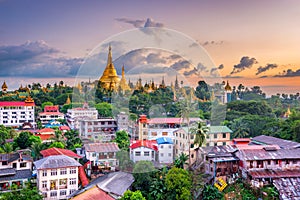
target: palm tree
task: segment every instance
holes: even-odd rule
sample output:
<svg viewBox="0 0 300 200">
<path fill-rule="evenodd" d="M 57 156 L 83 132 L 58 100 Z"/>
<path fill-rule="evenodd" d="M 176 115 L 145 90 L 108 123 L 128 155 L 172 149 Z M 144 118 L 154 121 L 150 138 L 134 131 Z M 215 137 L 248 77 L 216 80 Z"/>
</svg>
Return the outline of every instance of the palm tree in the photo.
<svg viewBox="0 0 300 200">
<path fill-rule="evenodd" d="M 249 136 L 250 129 L 249 128 L 246 124 L 241 121 L 243 120 L 236 119 L 238 120 L 234 120 L 230 127 L 233 131 L 233 138 L 244 138 Z"/>
<path fill-rule="evenodd" d="M 6 143 L 1 147 L 0 148 L 0 152 L 7 153 L 11 153 L 13 151 L 13 147 L 11 143 Z"/>
<path fill-rule="evenodd" d="M 34 160 L 38 160 L 41 156 L 40 151 L 44 149 L 43 146 L 43 144 L 41 143 L 35 142 L 37 143 L 33 143 L 31 147 L 31 150 L 32 156 Z"/>
<path fill-rule="evenodd" d="M 192 127 L 190 131 L 192 133 L 190 134 L 195 134 L 195 136 L 194 145 L 198 145 L 198 147 L 201 147 L 205 140 L 206 136 L 206 135 L 209 130 L 205 125 L 203 122 L 197 122 L 196 126 Z"/>
<path fill-rule="evenodd" d="M 183 169 L 185 164 L 187 164 L 186 161 L 189 160 L 189 156 L 183 153 L 181 153 L 179 157 L 177 159 L 176 158 L 174 163 L 175 167 L 180 168 L 182 168 Z"/>
</svg>

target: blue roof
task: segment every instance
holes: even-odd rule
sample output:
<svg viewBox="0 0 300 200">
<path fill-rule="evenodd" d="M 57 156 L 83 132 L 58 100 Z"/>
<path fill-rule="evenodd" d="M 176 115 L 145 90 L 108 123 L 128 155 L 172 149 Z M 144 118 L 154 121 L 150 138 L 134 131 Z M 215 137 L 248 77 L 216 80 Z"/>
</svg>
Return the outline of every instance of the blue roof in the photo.
<svg viewBox="0 0 300 200">
<path fill-rule="evenodd" d="M 161 144 L 173 144 L 173 142 L 171 138 L 165 137 L 161 137 L 156 139 L 158 145 Z"/>
</svg>

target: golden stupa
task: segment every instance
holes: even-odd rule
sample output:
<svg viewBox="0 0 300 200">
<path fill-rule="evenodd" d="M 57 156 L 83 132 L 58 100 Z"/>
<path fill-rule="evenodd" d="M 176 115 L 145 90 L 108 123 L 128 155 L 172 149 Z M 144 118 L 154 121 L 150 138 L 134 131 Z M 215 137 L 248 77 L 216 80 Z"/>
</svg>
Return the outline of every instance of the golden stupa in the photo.
<svg viewBox="0 0 300 200">
<path fill-rule="evenodd" d="M 125 76 L 125 72 L 124 65 L 122 67 L 122 76 L 120 81 L 119 86 L 122 91 L 129 91 L 131 90 L 126 80 Z"/>
<path fill-rule="evenodd" d="M 98 80 L 101 82 L 101 86 L 106 89 L 111 90 L 115 90 L 117 85 L 119 84 L 120 80 L 116 72 L 116 70 L 114 66 L 112 61 L 112 57 L 111 46 L 109 46 L 109 51 L 108 55 L 107 64 L 105 69 L 100 79 Z"/>
</svg>

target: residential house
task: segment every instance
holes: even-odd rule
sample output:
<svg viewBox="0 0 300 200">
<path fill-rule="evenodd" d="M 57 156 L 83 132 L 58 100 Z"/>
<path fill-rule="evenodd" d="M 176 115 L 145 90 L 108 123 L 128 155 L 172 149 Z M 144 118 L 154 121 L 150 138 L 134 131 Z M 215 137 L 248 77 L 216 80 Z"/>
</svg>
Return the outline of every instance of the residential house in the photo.
<svg viewBox="0 0 300 200">
<path fill-rule="evenodd" d="M 117 126 L 117 122 L 115 119 L 111 118 L 102 118 L 98 119 L 84 119 L 79 122 L 79 134 L 82 138 L 86 138 L 91 139 L 95 142 L 109 142 L 115 139 L 115 133 L 118 127 Z"/>
<path fill-rule="evenodd" d="M 59 111 L 59 106 L 57 105 L 52 106 L 48 105 L 47 104 L 44 108 L 44 112 L 40 112 L 38 115 L 39 118 L 42 124 L 45 125 L 49 123 L 51 121 L 56 121 L 60 119 L 64 119 L 64 114 L 60 112 Z"/>
<path fill-rule="evenodd" d="M 181 118 L 155 118 L 147 119 L 147 115 L 140 115 L 140 117 L 138 121 L 139 133 L 139 140 L 147 139 L 148 140 L 155 140 L 156 138 L 163 137 L 169 137 L 173 139 L 174 139 L 174 137 L 173 132 L 179 128 L 183 125 L 183 126 L 187 124 L 186 120 L 185 120 Z M 190 118 L 190 123 L 196 122 L 202 120 L 199 118 Z"/>
<path fill-rule="evenodd" d="M 239 160 L 235 155 L 235 154 L 238 150 L 235 146 L 227 145 L 225 146 L 216 146 L 200 147 L 198 156 L 197 156 L 204 165 L 205 171 L 206 174 L 210 174 L 213 178 L 214 182 L 215 181 L 221 177 L 224 181 L 229 182 L 235 180 L 233 179 L 238 177 L 239 161 Z"/>
<path fill-rule="evenodd" d="M 277 145 L 249 145 L 249 147 L 239 147 L 239 151 L 236 154 L 240 161 L 239 163 L 239 167 L 242 173 L 243 177 L 251 181 L 252 184 L 256 186 L 260 186 L 271 183 L 273 179 L 282 178 L 287 178 L 300 177 L 300 148 L 286 149 L 282 149 Z"/>
<path fill-rule="evenodd" d="M 74 194 L 71 199 L 74 200 L 88 200 L 92 199 L 103 200 L 113 200 L 118 199 L 123 196 L 126 190 L 132 189 L 131 188 L 131 186 L 134 181 L 134 176 L 130 173 L 123 172 L 119 171 L 120 172 L 115 172 L 104 175 L 99 177 L 92 182 L 83 189 L 75 193 Z"/>
<path fill-rule="evenodd" d="M 91 165 L 94 166 L 103 166 L 111 168 L 111 170 L 115 170 L 115 168 L 119 166 L 119 163 L 117 158 L 116 157 L 116 153 L 121 150 L 119 149 L 117 144 L 115 143 L 87 143 L 89 144 L 84 144 L 83 150 L 87 159 L 91 161 Z"/>
<path fill-rule="evenodd" d="M 51 142 L 53 137 L 55 136 L 55 130 L 51 128 L 44 128 L 39 130 L 38 130 L 35 135 L 41 138 L 42 142 L 44 143 Z"/>
<path fill-rule="evenodd" d="M 36 123 L 35 122 L 35 104 L 33 99 L 29 96 L 28 96 L 24 102 L 20 101 L 21 102 L 11 101 L 4 101 L 0 102 L 0 124 L 3 124 L 4 126 L 17 127 L 21 126 L 23 123 L 28 122 L 32 124 Z"/>
<path fill-rule="evenodd" d="M 208 126 L 209 130 L 207 134 L 206 140 L 205 143 L 206 146 L 215 146 L 230 145 L 231 143 L 230 136 L 232 132 L 227 126 Z"/>
<path fill-rule="evenodd" d="M 127 114 L 124 112 L 120 112 L 117 116 L 117 124 L 118 130 L 123 130 L 127 132 L 129 132 L 129 128 L 130 124 L 129 123 L 129 118 L 128 114 Z"/>
<path fill-rule="evenodd" d="M 86 104 L 81 108 L 76 108 L 68 109 L 66 115 L 66 119 L 69 126 L 72 129 L 78 130 L 80 125 L 80 121 L 86 119 L 97 119 L 98 117 L 98 110 L 97 112 L 96 108 L 89 108 Z"/>
<path fill-rule="evenodd" d="M 157 138 L 156 140 L 158 147 L 158 162 L 162 164 L 162 163 L 167 164 L 173 163 L 174 159 L 174 144 L 172 139 L 170 138 L 164 137 L 160 137 L 162 138 Z"/>
<path fill-rule="evenodd" d="M 43 157 L 44 158 L 50 156 L 59 155 L 63 155 L 73 158 L 78 161 L 79 161 L 80 158 L 82 158 L 82 156 L 78 155 L 72 151 L 67 149 L 63 149 L 54 147 L 52 148 L 51 148 L 40 151 L 40 153 Z"/>
<path fill-rule="evenodd" d="M 32 162 L 33 162 L 32 158 L 28 155 L 21 153 L 23 152 L 17 152 L 19 153 L 0 154 L 0 192 L 10 190 L 11 186 L 15 185 L 19 188 L 23 187 L 28 180 L 32 177 Z"/>
<path fill-rule="evenodd" d="M 133 162 L 142 161 L 140 160 L 153 161 L 157 161 L 157 155 L 158 149 L 157 144 L 155 140 L 152 141 L 148 140 L 140 140 L 136 141 L 132 141 L 131 145 L 130 146 L 130 158 Z"/>
<path fill-rule="evenodd" d="M 70 157 L 63 155 L 56 155 L 54 156 L 49 156 L 34 162 L 35 169 L 37 170 L 37 186 L 38 190 L 43 194 L 44 199 L 67 199 L 69 195 L 73 193 L 78 190 L 79 180 L 78 168 L 82 165 L 74 159 Z"/>
</svg>

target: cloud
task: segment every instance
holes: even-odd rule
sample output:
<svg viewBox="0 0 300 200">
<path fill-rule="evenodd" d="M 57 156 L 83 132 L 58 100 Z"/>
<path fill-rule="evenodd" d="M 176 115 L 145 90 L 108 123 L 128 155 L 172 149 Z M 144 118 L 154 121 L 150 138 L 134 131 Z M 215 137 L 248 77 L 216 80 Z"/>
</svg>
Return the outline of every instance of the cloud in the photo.
<svg viewBox="0 0 300 200">
<path fill-rule="evenodd" d="M 0 72 L 1 76 L 30 77 L 61 77 L 72 76 L 76 75 L 77 71 L 79 67 L 84 60 L 80 58 L 69 58 L 65 57 L 64 53 L 57 49 L 50 47 L 45 41 L 39 40 L 41 41 L 33 41 L 35 42 L 28 41 L 25 43 L 20 45 L 0 46 Z"/>
<path fill-rule="evenodd" d="M 300 76 L 300 69 L 298 69 L 295 71 L 291 70 L 293 69 L 290 69 L 286 70 L 285 72 L 285 70 L 280 74 L 274 76 L 277 77 L 295 77 Z"/>
<path fill-rule="evenodd" d="M 250 68 L 255 64 L 258 63 L 256 59 L 255 58 L 251 58 L 247 56 L 243 56 L 245 57 L 242 57 L 239 64 L 235 65 L 234 66 L 232 72 L 229 74 L 233 74 L 238 73 L 245 70 L 245 69 Z"/>
<path fill-rule="evenodd" d="M 219 70 L 223 69 L 224 67 L 223 63 L 222 65 L 221 63 L 218 67 Z"/>
<path fill-rule="evenodd" d="M 152 53 L 150 53 L 146 58 L 146 60 L 148 64 L 155 63 L 166 63 L 166 60 L 163 58 L 162 58 L 160 54 Z"/>
<path fill-rule="evenodd" d="M 279 66 L 276 64 L 268 64 L 264 67 L 261 66 L 258 68 L 257 69 L 256 75 L 260 75 L 259 74 L 269 70 L 272 69 L 276 68 Z"/>
<path fill-rule="evenodd" d="M 182 69 L 187 69 L 191 67 L 191 65 L 188 61 L 184 60 L 181 60 L 176 62 L 170 66 L 171 68 L 178 71 Z"/>
<path fill-rule="evenodd" d="M 201 45 L 203 46 L 216 45 L 221 45 L 225 42 L 223 41 L 204 41 L 206 42 L 202 42 Z"/>
<path fill-rule="evenodd" d="M 164 27 L 164 24 L 159 22 L 155 22 L 153 19 L 149 18 L 145 19 L 147 20 L 141 19 L 136 19 L 120 18 L 116 18 L 115 20 L 117 21 L 126 23 L 131 24 L 136 28 L 140 28 L 155 27 L 159 28 Z"/>
<path fill-rule="evenodd" d="M 189 71 L 184 71 L 183 75 L 184 74 L 186 76 L 195 75 L 193 74 L 198 74 L 199 72 L 199 70 L 195 68 Z"/>
</svg>

